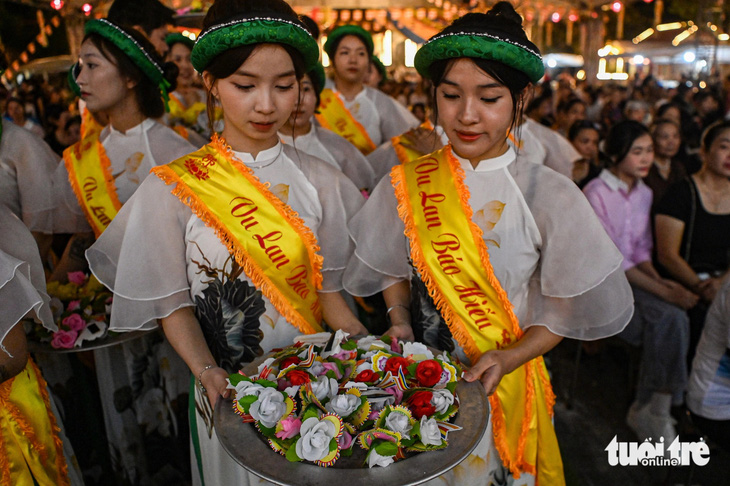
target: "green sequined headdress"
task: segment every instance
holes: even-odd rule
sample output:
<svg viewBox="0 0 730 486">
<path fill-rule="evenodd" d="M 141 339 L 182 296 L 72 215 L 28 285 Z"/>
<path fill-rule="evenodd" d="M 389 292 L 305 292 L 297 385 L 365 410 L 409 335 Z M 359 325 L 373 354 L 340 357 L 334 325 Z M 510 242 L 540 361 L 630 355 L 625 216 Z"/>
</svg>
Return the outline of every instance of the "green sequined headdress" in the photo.
<svg viewBox="0 0 730 486">
<path fill-rule="evenodd" d="M 352 24 L 348 24 L 337 27 L 329 33 L 324 49 L 330 58 L 334 56 L 334 49 L 338 39 L 348 35 L 354 35 L 360 38 L 364 42 L 368 52 L 368 56 L 372 56 L 374 51 L 374 46 L 371 34 L 360 26 Z"/>
<path fill-rule="evenodd" d="M 310 78 L 317 94 L 321 94 L 325 86 L 326 81 L 326 77 L 323 65 L 321 63 L 317 62 L 313 68 L 306 73 Z"/>
<path fill-rule="evenodd" d="M 148 78 L 159 88 L 167 110 L 167 103 L 169 100 L 168 91 L 170 87 L 170 83 L 165 79 L 162 65 L 157 61 L 130 35 L 120 27 L 106 19 L 97 19 L 89 21 L 84 28 L 85 35 L 96 34 L 111 42 L 130 58 L 141 71 Z M 76 64 L 69 74 L 69 83 L 74 91 L 78 94 L 79 90 L 75 80 Z"/>
<path fill-rule="evenodd" d="M 502 30 L 498 24 L 499 20 L 492 18 L 488 18 L 486 14 L 468 14 L 482 16 L 483 20 L 479 22 L 457 23 L 451 25 L 427 41 L 417 52 L 414 61 L 415 68 L 423 77 L 430 78 L 429 68 L 435 62 L 440 60 L 460 58 L 478 58 L 497 61 L 501 62 L 525 74 L 534 83 L 538 82 L 544 74 L 544 65 L 539 49 L 523 35 L 518 36 L 513 33 Z"/>
<path fill-rule="evenodd" d="M 298 51 L 302 56 L 306 71 L 310 71 L 319 59 L 319 49 L 316 41 L 305 27 L 298 21 L 273 17 L 254 16 L 231 20 L 212 26 L 201 33 L 197 39 L 191 55 L 191 61 L 197 72 L 202 73 L 211 61 L 220 54 L 230 49 L 246 45 L 265 43 L 276 43 L 289 45 Z"/>
<path fill-rule="evenodd" d="M 371 56 L 372 63 L 378 71 L 382 79 L 381 82 L 382 83 L 388 80 L 388 75 L 387 70 L 385 66 L 382 62 L 376 55 Z"/>
</svg>

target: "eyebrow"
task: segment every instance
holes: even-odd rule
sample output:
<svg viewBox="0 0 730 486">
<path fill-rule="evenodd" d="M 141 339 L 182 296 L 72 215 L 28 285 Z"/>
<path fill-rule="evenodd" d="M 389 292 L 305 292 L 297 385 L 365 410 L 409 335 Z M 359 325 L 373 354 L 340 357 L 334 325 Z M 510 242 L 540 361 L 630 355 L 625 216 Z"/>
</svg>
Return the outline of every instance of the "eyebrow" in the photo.
<svg viewBox="0 0 730 486">
<path fill-rule="evenodd" d="M 489 83 L 477 86 L 477 88 L 481 89 L 492 88 L 499 88 L 504 86 L 496 82 L 491 82 L 493 83 Z M 441 84 L 447 84 L 451 86 L 460 87 L 460 85 L 455 82 L 451 81 L 447 79 L 443 79 Z"/>
<path fill-rule="evenodd" d="M 242 76 L 245 76 L 254 78 L 258 78 L 259 76 L 258 74 L 250 73 L 246 71 L 238 69 L 234 74 Z M 288 71 L 277 75 L 275 77 L 279 78 L 283 78 L 291 76 L 295 76 L 296 74 L 294 70 L 293 70 Z"/>
</svg>

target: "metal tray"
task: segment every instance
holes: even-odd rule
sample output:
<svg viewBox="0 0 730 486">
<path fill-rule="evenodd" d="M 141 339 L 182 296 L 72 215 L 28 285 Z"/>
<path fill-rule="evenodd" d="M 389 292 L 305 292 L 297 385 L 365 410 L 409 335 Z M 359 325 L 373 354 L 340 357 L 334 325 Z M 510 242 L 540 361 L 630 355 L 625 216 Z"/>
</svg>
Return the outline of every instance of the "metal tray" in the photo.
<svg viewBox="0 0 730 486">
<path fill-rule="evenodd" d="M 464 428 L 448 434 L 449 445 L 445 449 L 413 454 L 386 467 L 369 468 L 364 464 L 366 452 L 356 445 L 352 456 L 340 458 L 333 466 L 326 468 L 303 462 L 294 463 L 272 450 L 264 437 L 249 423 L 243 423 L 241 419 L 233 410 L 232 398 L 218 400 L 214 414 L 214 423 L 217 435 L 223 447 L 233 459 L 250 472 L 266 480 L 279 485 L 316 486 L 342 483 L 351 486 L 377 486 L 381 485 L 396 486 L 416 485 L 437 477 L 456 466 L 470 454 L 481 440 L 487 428 L 489 411 L 487 395 L 480 381 L 469 383 L 460 380 L 455 390 L 461 405 L 453 423 Z M 256 364 L 249 364 L 243 369 L 244 373 L 251 375 L 257 372 Z"/>
</svg>

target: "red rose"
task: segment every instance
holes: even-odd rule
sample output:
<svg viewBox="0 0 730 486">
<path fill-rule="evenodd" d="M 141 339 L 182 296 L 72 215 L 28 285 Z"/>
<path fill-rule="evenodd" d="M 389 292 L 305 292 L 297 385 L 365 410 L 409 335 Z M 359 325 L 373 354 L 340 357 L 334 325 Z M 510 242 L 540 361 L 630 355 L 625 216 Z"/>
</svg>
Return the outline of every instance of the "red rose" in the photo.
<svg viewBox="0 0 730 486">
<path fill-rule="evenodd" d="M 293 364 L 295 365 L 300 363 L 302 360 L 297 356 L 290 356 L 281 361 L 279 366 L 281 370 L 285 369 L 289 366 Z"/>
<path fill-rule="evenodd" d="M 441 377 L 443 369 L 440 363 L 435 360 L 424 360 L 417 365 L 416 372 L 416 376 L 420 385 L 424 387 L 431 387 L 437 384 Z"/>
<path fill-rule="evenodd" d="M 296 369 L 291 371 L 286 374 L 286 378 L 290 381 L 293 386 L 298 386 L 310 382 L 310 375 L 306 372 L 302 370 Z"/>
<path fill-rule="evenodd" d="M 355 377 L 355 381 L 360 382 L 372 382 L 376 381 L 379 377 L 374 371 L 370 370 L 364 370 Z"/>
<path fill-rule="evenodd" d="M 406 358 L 400 357 L 392 357 L 387 360 L 384 370 L 386 372 L 391 372 L 396 377 L 400 368 L 405 368 L 403 373 L 405 373 L 410 362 Z"/>
<path fill-rule="evenodd" d="M 420 420 L 421 416 L 430 416 L 434 414 L 436 410 L 434 406 L 431 403 L 432 397 L 432 393 L 428 391 L 417 391 L 408 398 L 406 402 L 414 417 Z"/>
</svg>

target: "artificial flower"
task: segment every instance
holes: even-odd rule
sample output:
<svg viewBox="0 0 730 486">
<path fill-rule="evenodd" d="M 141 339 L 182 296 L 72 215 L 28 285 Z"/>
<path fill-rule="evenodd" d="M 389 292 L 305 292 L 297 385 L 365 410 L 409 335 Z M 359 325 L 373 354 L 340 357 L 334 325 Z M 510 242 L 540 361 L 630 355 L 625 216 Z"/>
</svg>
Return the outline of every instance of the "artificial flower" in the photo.
<svg viewBox="0 0 730 486">
<path fill-rule="evenodd" d="M 399 411 L 395 410 L 389 413 L 385 419 L 385 427 L 391 431 L 400 433 L 402 438 L 407 440 L 410 439 L 409 433 L 412 427 L 410 423 L 410 418 L 405 414 Z"/>
<path fill-rule="evenodd" d="M 332 439 L 338 436 L 340 432 L 331 421 L 325 420 L 321 420 L 315 417 L 310 417 L 302 423 L 300 430 L 301 437 L 296 443 L 296 454 L 301 458 L 310 461 L 321 461 L 329 454 L 330 443 Z"/>
<path fill-rule="evenodd" d="M 249 411 L 250 415 L 257 421 L 264 426 L 268 428 L 273 428 L 282 417 L 286 411 L 287 407 L 284 401 L 284 397 L 281 392 L 273 388 L 266 387 L 260 392 L 257 400 L 251 404 Z"/>
<path fill-rule="evenodd" d="M 70 312 L 74 311 L 80 308 L 80 300 L 73 300 L 68 303 L 67 308 L 66 310 Z"/>
<path fill-rule="evenodd" d="M 253 395 L 258 397 L 261 393 L 266 387 L 265 387 L 260 384 L 251 381 L 243 380 L 233 387 L 229 384 L 227 388 L 235 388 L 236 392 L 236 400 L 238 400 L 245 396 Z"/>
<path fill-rule="evenodd" d="M 374 371 L 370 370 L 364 370 L 355 377 L 355 381 L 362 382 L 373 382 L 379 379 L 379 376 Z"/>
<path fill-rule="evenodd" d="M 52 347 L 59 349 L 69 349 L 73 347 L 77 338 L 77 332 L 72 330 L 73 331 L 67 331 L 59 330 L 53 334 L 53 337 L 51 343 Z"/>
<path fill-rule="evenodd" d="M 407 400 L 408 407 L 412 412 L 415 417 L 419 419 L 424 416 L 432 416 L 435 412 L 435 408 L 431 403 L 433 392 L 423 390 L 414 392 Z"/>
<path fill-rule="evenodd" d="M 300 429 L 302 424 L 301 420 L 296 417 L 290 416 L 280 420 L 277 426 L 277 431 L 275 435 L 281 439 L 288 439 L 294 437 L 300 433 Z"/>
<path fill-rule="evenodd" d="M 443 369 L 441 365 L 438 361 L 431 359 L 425 360 L 418 363 L 415 374 L 420 385 L 424 387 L 432 387 L 439 382 Z"/>
<path fill-rule="evenodd" d="M 342 394 L 336 396 L 329 401 L 325 406 L 328 411 L 336 414 L 343 418 L 347 417 L 357 410 L 361 403 L 361 398 L 353 394 Z"/>
<path fill-rule="evenodd" d="M 394 456 L 385 456 L 378 454 L 374 447 L 372 448 L 368 455 L 368 464 L 369 468 L 376 466 L 386 467 L 394 462 Z"/>
<path fill-rule="evenodd" d="M 77 271 L 75 272 L 71 272 L 67 273 L 69 282 L 79 286 L 86 284 L 87 277 L 85 273 L 81 271 Z"/>
<path fill-rule="evenodd" d="M 310 375 L 306 372 L 302 370 L 298 369 L 294 369 L 286 374 L 286 378 L 291 384 L 295 386 L 302 385 L 306 383 L 311 381 Z"/>
<path fill-rule="evenodd" d="M 432 418 L 430 419 L 424 415 L 420 421 L 420 432 L 421 442 L 425 445 L 431 445 L 438 446 L 442 444 L 441 433 L 436 420 Z"/>
<path fill-rule="evenodd" d="M 72 331 L 80 332 L 82 330 L 86 327 L 86 321 L 78 314 L 74 313 L 66 317 L 62 320 L 62 324 L 68 327 Z"/>
<path fill-rule="evenodd" d="M 403 345 L 403 356 L 412 356 L 414 360 L 419 361 L 425 359 L 429 360 L 434 358 L 433 354 L 426 345 L 416 342 L 404 342 Z"/>
<path fill-rule="evenodd" d="M 338 384 L 337 380 L 324 376 L 320 376 L 316 380 L 311 382 L 312 390 L 318 400 L 323 401 L 326 399 L 330 399 L 337 395 L 338 388 Z"/>
<path fill-rule="evenodd" d="M 394 375 L 398 375 L 398 370 L 402 368 L 407 368 L 409 364 L 408 360 L 402 357 L 395 356 L 388 359 L 385 365 L 384 370 L 386 372 L 390 372 Z"/>
<path fill-rule="evenodd" d="M 438 390 L 433 390 L 432 395 L 431 403 L 435 409 L 435 413 L 440 414 L 444 414 L 454 402 L 455 398 L 452 392 L 445 388 Z"/>
<path fill-rule="evenodd" d="M 292 365 L 297 365 L 303 360 L 297 356 L 291 356 L 284 359 L 280 362 L 279 367 L 282 371 Z"/>
<path fill-rule="evenodd" d="M 358 341 L 357 344 L 358 349 L 365 351 L 378 350 L 382 349 L 386 350 L 391 347 L 385 343 L 374 336 L 366 336 Z"/>
</svg>

